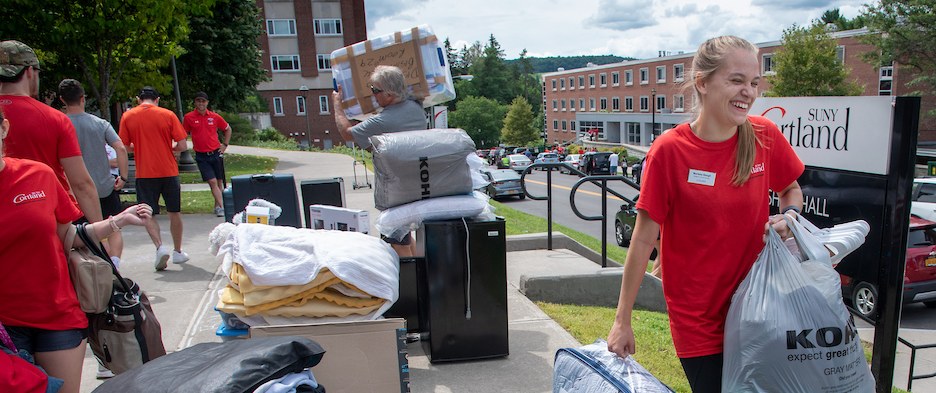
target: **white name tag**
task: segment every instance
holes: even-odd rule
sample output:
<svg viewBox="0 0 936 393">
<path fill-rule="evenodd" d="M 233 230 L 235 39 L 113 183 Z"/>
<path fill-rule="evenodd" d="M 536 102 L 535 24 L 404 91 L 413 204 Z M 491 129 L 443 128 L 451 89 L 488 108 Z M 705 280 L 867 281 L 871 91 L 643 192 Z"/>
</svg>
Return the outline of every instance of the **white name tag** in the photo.
<svg viewBox="0 0 936 393">
<path fill-rule="evenodd" d="M 716 174 L 712 172 L 690 169 L 688 177 L 688 182 L 690 183 L 703 185 L 710 186 L 714 186 L 715 182 Z"/>
</svg>

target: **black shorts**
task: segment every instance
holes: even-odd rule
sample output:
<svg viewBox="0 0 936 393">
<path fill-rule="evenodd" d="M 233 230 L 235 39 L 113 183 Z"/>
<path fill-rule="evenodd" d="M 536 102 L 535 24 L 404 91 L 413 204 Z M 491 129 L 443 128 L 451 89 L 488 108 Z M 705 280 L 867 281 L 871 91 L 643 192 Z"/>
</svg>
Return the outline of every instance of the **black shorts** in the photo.
<svg viewBox="0 0 936 393">
<path fill-rule="evenodd" d="M 119 192 L 115 190 L 111 192 L 111 194 L 103 198 L 99 198 L 102 214 L 102 218 L 106 218 L 111 216 L 115 216 L 123 211 L 120 199 Z"/>
<path fill-rule="evenodd" d="M 177 213 L 181 211 L 181 189 L 178 175 L 173 177 L 153 178 L 136 178 L 136 187 L 137 203 L 147 203 L 153 210 L 153 214 L 159 214 L 159 198 L 161 195 L 166 205 L 166 210 L 171 213 Z"/>
<path fill-rule="evenodd" d="M 49 330 L 28 327 L 10 326 L 5 326 L 14 344 L 18 349 L 27 351 L 32 354 L 39 352 L 50 352 L 71 349 L 79 346 L 87 336 L 87 329 Z"/>
<path fill-rule="evenodd" d="M 220 152 L 220 150 L 214 150 L 216 151 L 205 153 L 195 152 L 195 160 L 201 175 L 203 181 L 207 181 L 213 179 L 221 179 L 223 172 L 223 164 Z"/>
<path fill-rule="evenodd" d="M 722 383 L 723 354 L 719 354 L 688 358 L 679 358 L 693 393 L 721 393 Z"/>
</svg>

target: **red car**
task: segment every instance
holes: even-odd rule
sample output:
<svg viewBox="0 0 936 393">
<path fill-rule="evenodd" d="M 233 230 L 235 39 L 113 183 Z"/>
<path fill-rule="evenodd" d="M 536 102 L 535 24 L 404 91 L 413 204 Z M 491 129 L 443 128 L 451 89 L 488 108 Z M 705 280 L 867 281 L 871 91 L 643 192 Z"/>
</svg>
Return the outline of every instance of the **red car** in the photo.
<svg viewBox="0 0 936 393">
<path fill-rule="evenodd" d="M 905 262 L 905 269 L 903 303 L 923 302 L 927 308 L 936 308 L 936 223 L 913 216 L 910 219 L 910 224 Z M 872 318 L 878 313 L 878 291 L 876 286 L 870 283 L 856 280 L 846 276 L 841 275 L 843 296 L 846 300 L 850 300 L 854 308 L 865 317 Z"/>
</svg>

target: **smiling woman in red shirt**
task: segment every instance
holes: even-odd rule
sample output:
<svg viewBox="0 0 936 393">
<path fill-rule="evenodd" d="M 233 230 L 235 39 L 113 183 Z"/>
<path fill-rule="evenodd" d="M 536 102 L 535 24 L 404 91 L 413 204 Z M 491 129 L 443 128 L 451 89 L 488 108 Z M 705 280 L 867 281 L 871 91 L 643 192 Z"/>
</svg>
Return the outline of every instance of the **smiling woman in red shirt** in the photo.
<svg viewBox="0 0 936 393">
<path fill-rule="evenodd" d="M 725 36 L 711 39 L 702 44 L 694 57 L 686 88 L 694 90 L 697 117 L 690 123 L 681 124 L 658 137 L 647 154 L 641 187 L 636 225 L 625 264 L 617 314 L 608 338 L 609 350 L 623 356 L 635 353 L 636 346 L 631 320 L 633 305 L 651 253 L 660 234 L 663 290 L 669 314 L 673 343 L 694 393 L 720 392 L 723 358 L 724 326 L 732 295 L 751 268 L 764 244 L 763 238 L 768 222 L 785 238 L 790 234 L 780 215 L 769 218 L 768 190 L 776 191 L 783 207 L 800 209 L 803 202 L 802 192 L 796 180 L 803 172 L 804 166 L 775 124 L 763 117 L 749 115 L 748 111 L 757 96 L 757 86 L 761 79 L 756 46 L 738 37 Z"/>
<path fill-rule="evenodd" d="M 49 167 L 39 162 L 2 156 L 3 141 L 9 129 L 9 122 L 0 111 L 0 210 L 0 221 L 8 225 L 0 225 L 0 279 L 0 320 L 6 327 L 16 348 L 30 352 L 48 374 L 65 380 L 61 392 L 79 392 L 81 372 L 85 351 L 85 339 L 88 322 L 79 305 L 75 291 L 70 279 L 62 242 L 72 221 L 80 217 L 81 213 Z M 152 216 L 148 205 L 134 205 L 109 219 L 88 225 L 87 230 L 93 238 L 102 239 L 126 225 L 141 225 Z M 83 245 L 76 236 L 75 246 Z"/>
</svg>

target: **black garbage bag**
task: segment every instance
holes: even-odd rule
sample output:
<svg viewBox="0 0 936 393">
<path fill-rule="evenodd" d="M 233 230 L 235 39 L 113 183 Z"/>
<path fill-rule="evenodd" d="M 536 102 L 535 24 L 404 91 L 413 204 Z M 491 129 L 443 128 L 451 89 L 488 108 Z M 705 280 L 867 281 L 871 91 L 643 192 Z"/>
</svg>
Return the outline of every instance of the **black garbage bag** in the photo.
<svg viewBox="0 0 936 393">
<path fill-rule="evenodd" d="M 203 343 L 160 357 L 124 373 L 118 375 L 99 386 L 93 393 L 170 392 L 195 392 L 230 393 L 252 392 L 265 382 L 318 365 L 325 352 L 319 344 L 307 338 L 290 336 L 227 341 L 223 343 Z"/>
</svg>

